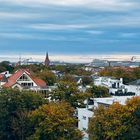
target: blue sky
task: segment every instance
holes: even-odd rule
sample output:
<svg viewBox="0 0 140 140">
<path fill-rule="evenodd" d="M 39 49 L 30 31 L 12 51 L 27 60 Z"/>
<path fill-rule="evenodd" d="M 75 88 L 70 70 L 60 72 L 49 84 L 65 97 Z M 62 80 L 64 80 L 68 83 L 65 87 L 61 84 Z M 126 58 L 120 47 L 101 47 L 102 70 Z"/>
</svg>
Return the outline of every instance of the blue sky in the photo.
<svg viewBox="0 0 140 140">
<path fill-rule="evenodd" d="M 41 54 L 47 51 L 53 54 L 118 54 L 122 53 L 129 54 L 140 54 L 140 0 L 0 0 L 0 54 L 4 53 L 5 54 L 13 53 L 18 54 L 28 53 L 29 54 Z"/>
</svg>

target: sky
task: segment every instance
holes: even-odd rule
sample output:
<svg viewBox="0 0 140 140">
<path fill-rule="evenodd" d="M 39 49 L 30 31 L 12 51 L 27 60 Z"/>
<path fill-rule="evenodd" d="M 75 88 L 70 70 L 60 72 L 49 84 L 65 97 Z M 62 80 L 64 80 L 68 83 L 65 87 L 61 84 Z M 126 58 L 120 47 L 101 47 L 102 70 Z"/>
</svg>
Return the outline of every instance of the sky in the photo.
<svg viewBox="0 0 140 140">
<path fill-rule="evenodd" d="M 24 56 L 24 54 L 33 55 L 39 55 L 44 54 L 47 52 L 53 56 L 68 55 L 82 55 L 86 56 L 91 55 L 108 55 L 112 54 L 117 55 L 129 54 L 136 55 L 140 54 L 140 0 L 0 0 L 0 54 L 3 55 L 3 54 L 11 56 L 12 55 L 20 55 Z"/>
</svg>

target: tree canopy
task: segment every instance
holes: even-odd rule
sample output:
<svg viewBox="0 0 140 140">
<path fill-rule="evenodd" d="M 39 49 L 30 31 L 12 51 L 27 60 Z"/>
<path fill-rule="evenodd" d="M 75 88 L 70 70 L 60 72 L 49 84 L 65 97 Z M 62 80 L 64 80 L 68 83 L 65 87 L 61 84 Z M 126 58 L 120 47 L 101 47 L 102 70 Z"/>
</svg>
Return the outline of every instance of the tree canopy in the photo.
<svg viewBox="0 0 140 140">
<path fill-rule="evenodd" d="M 102 106 L 95 110 L 94 115 L 91 119 L 89 125 L 89 131 L 90 139 L 93 140 L 131 140 L 129 139 L 133 140 L 140 139 L 140 133 L 139 135 L 140 129 L 140 97 L 135 97 L 131 99 L 129 99 L 126 103 L 126 105 L 122 105 L 118 103 L 117 102 L 110 106 L 111 107 L 106 108 Z"/>
<path fill-rule="evenodd" d="M 136 68 L 126 68 L 120 67 L 118 68 L 111 67 L 103 69 L 100 73 L 100 76 L 112 76 L 118 78 L 123 78 L 124 80 L 124 84 L 131 82 L 135 80 L 140 79 L 140 67 Z"/>
<path fill-rule="evenodd" d="M 0 139 L 3 140 L 22 140 L 25 138 L 28 131 L 28 116 L 28 112 L 29 112 L 37 108 L 41 105 L 47 102 L 47 101 L 43 99 L 44 98 L 36 93 L 35 93 L 28 91 L 22 91 L 22 92 L 15 90 L 2 90 L 0 93 L 0 132 Z"/>
<path fill-rule="evenodd" d="M 73 116 L 74 112 L 74 110 L 68 103 L 64 102 L 52 102 L 47 105 L 44 105 L 35 110 L 36 111 L 31 112 L 30 117 L 33 128 L 32 135 L 27 139 L 30 140 L 47 140 L 45 139 L 52 140 L 81 140 L 82 138 L 82 133 L 76 127 L 77 119 Z"/>
<path fill-rule="evenodd" d="M 87 92 L 93 94 L 91 95 L 95 98 L 108 97 L 110 96 L 109 91 L 106 87 L 93 85 L 92 84 L 91 88 L 87 89 Z"/>
<path fill-rule="evenodd" d="M 60 101 L 64 100 L 70 103 L 72 107 L 76 108 L 77 107 L 82 107 L 84 106 L 84 102 L 87 98 L 92 96 L 91 94 L 87 92 L 85 94 L 84 92 L 80 92 L 78 89 L 77 84 L 73 78 L 74 77 L 69 76 L 71 75 L 67 75 L 65 76 L 61 79 L 58 82 L 58 87 L 52 91 L 50 93 L 51 99 L 54 100 Z"/>
</svg>

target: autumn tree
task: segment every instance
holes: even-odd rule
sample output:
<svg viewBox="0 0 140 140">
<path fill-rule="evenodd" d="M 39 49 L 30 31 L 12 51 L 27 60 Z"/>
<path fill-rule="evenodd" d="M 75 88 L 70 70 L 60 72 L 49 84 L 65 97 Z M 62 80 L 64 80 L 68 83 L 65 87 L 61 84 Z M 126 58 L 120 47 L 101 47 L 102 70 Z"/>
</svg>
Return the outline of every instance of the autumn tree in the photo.
<svg viewBox="0 0 140 140">
<path fill-rule="evenodd" d="M 64 102 L 52 102 L 47 105 L 44 105 L 40 107 L 31 113 L 30 116 L 31 122 L 33 127 L 32 128 L 32 135 L 27 139 L 30 140 L 80 140 L 82 139 L 82 135 L 80 131 L 76 127 L 77 119 L 73 116 L 74 114 L 74 110 L 68 103 Z"/>
<path fill-rule="evenodd" d="M 140 135 L 139 133 L 140 127 L 139 128 L 140 121 L 140 108 L 139 110 L 140 102 L 140 97 L 135 97 L 131 99 L 129 99 L 126 103 L 126 105 L 122 105 L 116 102 L 107 108 L 100 106 L 94 111 L 94 115 L 91 119 L 89 125 L 89 129 L 88 131 L 90 136 L 90 140 L 103 140 L 101 139 L 108 140 L 133 140 L 140 139 Z"/>
<path fill-rule="evenodd" d="M 101 71 L 100 71 L 99 75 L 102 76 L 110 76 L 118 78 L 123 78 L 124 80 L 124 84 L 131 82 L 135 80 L 140 79 L 140 67 L 136 68 L 130 68 L 118 67 L 120 68 L 108 67 L 110 68 L 106 68 Z"/>
</svg>

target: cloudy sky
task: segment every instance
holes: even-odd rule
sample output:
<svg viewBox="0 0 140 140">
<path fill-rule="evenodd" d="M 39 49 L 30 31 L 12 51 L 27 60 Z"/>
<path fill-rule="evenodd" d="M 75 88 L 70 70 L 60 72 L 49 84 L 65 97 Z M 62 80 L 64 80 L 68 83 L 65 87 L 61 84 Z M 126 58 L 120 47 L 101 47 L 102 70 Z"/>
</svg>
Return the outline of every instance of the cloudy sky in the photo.
<svg viewBox="0 0 140 140">
<path fill-rule="evenodd" d="M 83 55 L 90 54 L 139 54 L 140 52 L 140 0 L 0 0 L 0 54 L 22 54 L 26 53 L 31 54 L 42 54 L 47 51 L 52 54 L 61 54 L 65 55 L 70 54 L 76 55 L 81 54 Z"/>
</svg>

